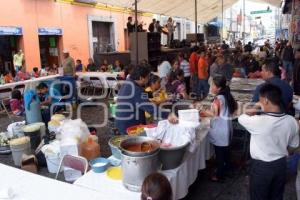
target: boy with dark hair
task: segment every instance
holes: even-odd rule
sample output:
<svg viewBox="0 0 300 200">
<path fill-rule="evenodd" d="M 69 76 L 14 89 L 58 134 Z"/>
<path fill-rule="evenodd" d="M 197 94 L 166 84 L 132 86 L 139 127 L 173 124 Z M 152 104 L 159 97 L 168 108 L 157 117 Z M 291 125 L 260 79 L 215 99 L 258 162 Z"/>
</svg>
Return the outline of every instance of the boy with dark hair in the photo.
<svg viewBox="0 0 300 200">
<path fill-rule="evenodd" d="M 259 100 L 258 104 L 261 108 L 262 113 L 260 115 L 256 115 L 251 110 L 251 113 L 241 115 L 238 119 L 239 123 L 246 128 L 247 131 L 251 134 L 250 147 L 250 152 L 252 160 L 252 165 L 250 173 L 250 194 L 251 200 L 272 199 L 282 200 L 283 196 L 286 178 L 286 158 L 289 154 L 289 153 L 299 146 L 299 124 L 293 117 L 282 112 L 281 107 L 281 100 L 282 92 L 280 88 L 271 84 L 264 84 L 259 91 Z"/>
</svg>

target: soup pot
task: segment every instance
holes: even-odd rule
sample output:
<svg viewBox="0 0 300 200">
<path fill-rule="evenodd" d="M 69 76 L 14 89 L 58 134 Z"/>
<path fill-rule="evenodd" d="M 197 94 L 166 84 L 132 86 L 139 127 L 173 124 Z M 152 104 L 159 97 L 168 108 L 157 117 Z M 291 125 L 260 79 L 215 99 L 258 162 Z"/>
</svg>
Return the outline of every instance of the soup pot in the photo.
<svg viewBox="0 0 300 200">
<path fill-rule="evenodd" d="M 150 155 L 160 150 L 160 143 L 156 140 L 149 137 L 141 136 L 132 136 L 125 139 L 120 143 L 120 148 L 123 154 L 130 156 L 134 156 L 134 157 Z"/>
<path fill-rule="evenodd" d="M 128 190 L 136 192 L 140 192 L 142 184 L 144 180 L 148 175 L 157 171 L 160 169 L 161 165 L 158 158 L 158 154 L 160 149 L 159 144 L 156 140 L 146 137 L 129 137 L 121 142 L 120 147 L 121 147 L 122 157 L 123 184 Z"/>
</svg>

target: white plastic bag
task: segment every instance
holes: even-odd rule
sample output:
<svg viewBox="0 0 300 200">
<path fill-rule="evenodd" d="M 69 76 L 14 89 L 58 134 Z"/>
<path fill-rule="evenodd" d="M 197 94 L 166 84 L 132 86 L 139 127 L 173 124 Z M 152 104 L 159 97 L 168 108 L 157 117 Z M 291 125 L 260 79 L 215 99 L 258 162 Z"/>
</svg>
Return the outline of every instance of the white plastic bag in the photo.
<svg viewBox="0 0 300 200">
<path fill-rule="evenodd" d="M 187 125 L 186 126 L 185 122 L 181 122 L 178 124 L 171 124 L 166 120 L 164 120 L 159 122 L 157 128 L 145 129 L 147 136 L 160 140 L 164 144 L 170 144 L 172 147 L 181 146 L 187 143 L 190 143 L 189 150 L 191 152 L 195 151 L 196 143 L 196 130 L 198 126 L 191 126 L 191 124 Z"/>
<path fill-rule="evenodd" d="M 14 136 L 18 136 L 19 137 L 23 136 L 23 134 L 24 134 L 22 129 L 25 125 L 25 121 L 21 121 L 23 122 L 15 122 L 9 125 L 7 128 L 8 134 L 6 135 L 10 138 Z"/>
<path fill-rule="evenodd" d="M 90 134 L 89 130 L 86 124 L 80 119 L 75 119 L 77 120 L 64 120 L 62 124 L 60 132 L 61 132 L 61 139 L 62 141 L 71 139 L 75 139 L 78 143 L 81 143 L 87 140 L 87 139 Z"/>
</svg>

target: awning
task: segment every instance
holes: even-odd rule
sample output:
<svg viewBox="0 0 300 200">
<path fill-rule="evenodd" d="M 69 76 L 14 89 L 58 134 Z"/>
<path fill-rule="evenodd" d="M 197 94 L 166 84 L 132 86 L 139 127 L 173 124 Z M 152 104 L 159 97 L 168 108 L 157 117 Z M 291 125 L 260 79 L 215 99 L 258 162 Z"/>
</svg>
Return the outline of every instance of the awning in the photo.
<svg viewBox="0 0 300 200">
<path fill-rule="evenodd" d="M 195 20 L 195 0 L 138 0 L 138 10 L 143 12 L 147 12 L 155 14 L 159 14 L 167 16 L 179 17 L 186 18 L 191 20 Z M 200 23 L 205 23 L 209 21 L 222 13 L 222 5 L 221 0 L 209 0 L 211 1 L 203 0 L 197 0 L 198 8 L 197 14 L 198 18 L 197 21 Z M 134 0 L 98 0 L 99 2 L 104 4 L 117 6 L 134 9 Z M 234 4 L 238 0 L 224 0 L 224 10 Z"/>
<path fill-rule="evenodd" d="M 195 20 L 195 0 L 138 0 L 138 10 L 143 12 L 147 12 L 155 14 L 159 14 L 169 16 L 186 18 L 191 20 Z M 200 23 L 205 23 L 211 20 L 215 17 L 221 15 L 222 11 L 222 0 L 197 0 L 198 7 L 197 12 L 198 19 L 196 20 Z M 98 2 L 103 4 L 133 9 L 134 7 L 134 0 L 98 0 Z M 253 0 L 268 3 L 275 6 L 279 7 L 281 3 L 281 0 Z M 224 0 L 224 10 L 228 8 L 234 4 L 238 0 Z"/>
</svg>

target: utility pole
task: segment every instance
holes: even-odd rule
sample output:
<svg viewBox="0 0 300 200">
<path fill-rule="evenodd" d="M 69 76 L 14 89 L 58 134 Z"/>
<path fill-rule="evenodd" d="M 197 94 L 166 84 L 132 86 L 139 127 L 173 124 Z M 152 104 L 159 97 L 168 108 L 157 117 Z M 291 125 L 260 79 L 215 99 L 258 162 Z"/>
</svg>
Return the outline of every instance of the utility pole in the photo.
<svg viewBox="0 0 300 200">
<path fill-rule="evenodd" d="M 245 45 L 245 23 L 246 19 L 245 6 L 245 0 L 243 0 L 243 35 L 242 33 L 243 39 L 243 45 Z"/>
<path fill-rule="evenodd" d="M 222 20 L 221 33 L 221 42 L 222 42 L 224 38 L 223 37 L 224 22 L 224 0 L 222 0 Z"/>
<path fill-rule="evenodd" d="M 232 36 L 235 34 L 233 34 L 232 23 L 232 14 L 233 16 L 232 11 L 232 7 L 231 5 L 230 12 L 230 36 L 229 34 L 230 38 L 229 36 L 230 40 L 230 44 L 232 45 L 233 44 L 233 40 Z"/>
<path fill-rule="evenodd" d="M 198 39 L 197 35 L 198 31 L 197 16 L 197 0 L 195 0 L 195 35 L 196 45 L 198 45 Z"/>
<path fill-rule="evenodd" d="M 138 32 L 137 27 L 138 29 L 138 25 L 137 22 L 138 24 L 137 15 L 137 0 L 135 0 L 135 32 L 136 48 L 135 47 L 136 51 L 136 63 L 134 64 L 138 65 L 139 61 L 139 57 L 138 48 L 139 44 L 138 46 Z"/>
</svg>

